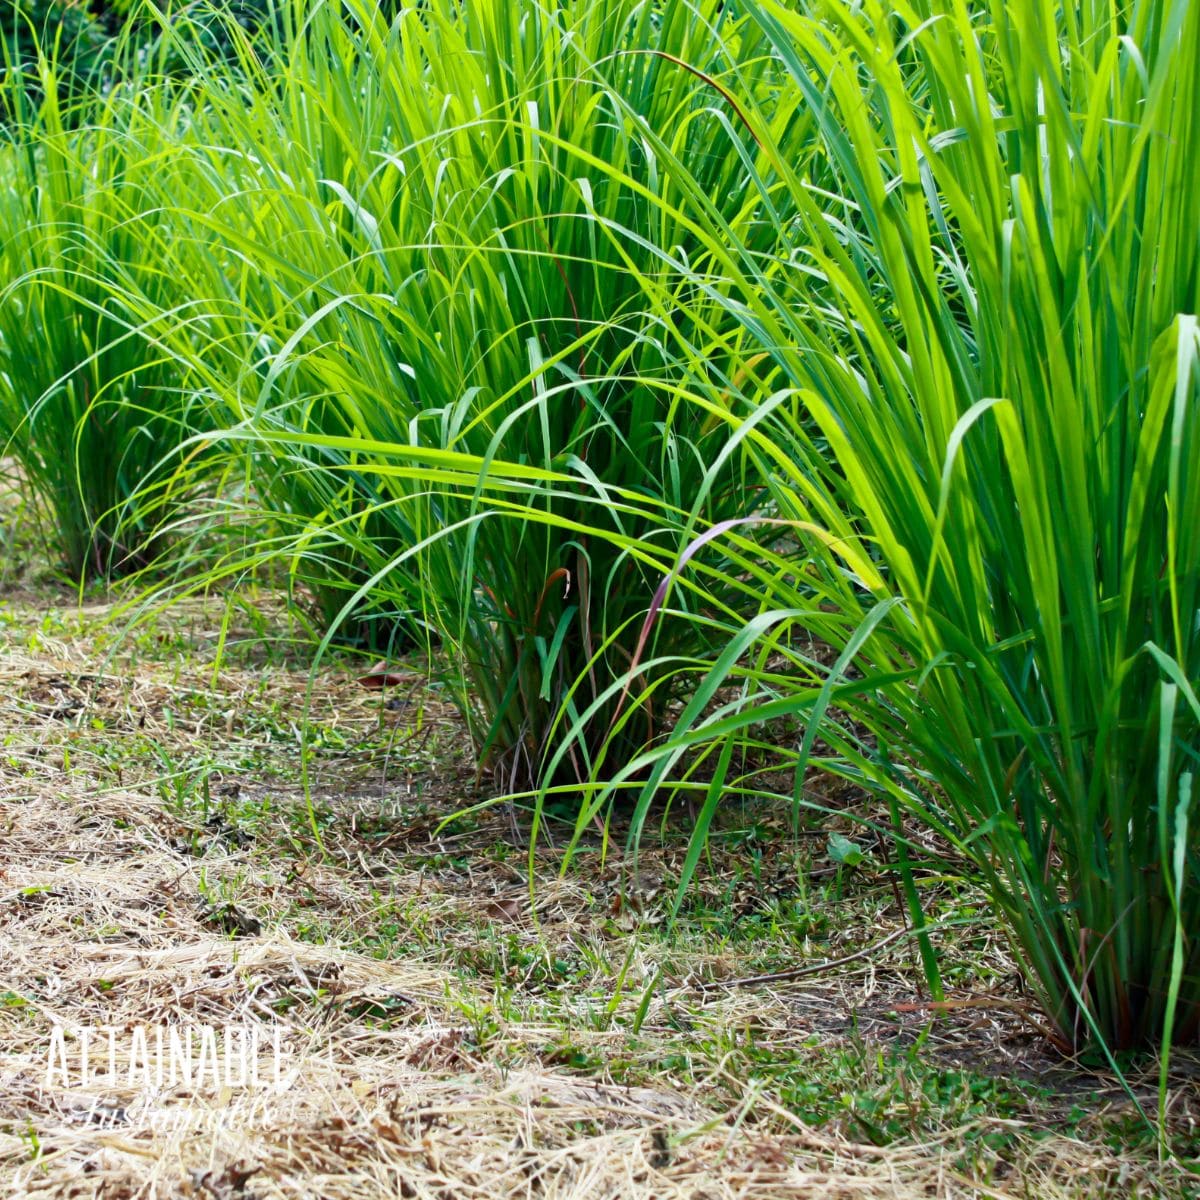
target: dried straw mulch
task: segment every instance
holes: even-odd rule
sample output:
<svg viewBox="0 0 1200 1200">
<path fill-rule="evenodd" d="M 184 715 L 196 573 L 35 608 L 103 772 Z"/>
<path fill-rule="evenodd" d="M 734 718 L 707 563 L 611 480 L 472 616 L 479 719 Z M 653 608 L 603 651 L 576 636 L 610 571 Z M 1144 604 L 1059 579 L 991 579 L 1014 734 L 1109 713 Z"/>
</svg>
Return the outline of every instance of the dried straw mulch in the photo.
<svg viewBox="0 0 1200 1200">
<path fill-rule="evenodd" d="M 866 1197 L 1084 1197 L 1101 1178 L 1129 1195 L 1156 1195 L 1154 1177 L 1100 1145 L 1042 1133 L 1011 1167 L 1005 1185 L 981 1186 L 956 1171 L 964 1130 L 881 1149 L 808 1128 L 745 1080 L 709 1093 L 702 1084 L 650 1073 L 648 1087 L 618 1086 L 601 1069 L 573 1070 L 542 1053 L 556 1031 L 491 1011 L 485 982 L 461 977 L 428 957 L 371 958 L 346 931 L 370 908 L 385 840 L 397 852 L 381 875 L 391 892 L 460 939 L 481 936 L 488 924 L 523 921 L 522 879 L 472 866 L 457 898 L 428 892 L 427 876 L 404 865 L 407 842 L 429 836 L 417 826 L 368 845 L 351 829 L 340 862 L 300 861 L 251 847 L 168 808 L 157 786 L 104 757 L 124 738 L 152 737 L 184 768 L 203 759 L 234 763 L 266 736 L 251 710 L 270 710 L 276 723 L 295 720 L 304 674 L 204 666 L 221 613 L 185 613 L 193 645 L 178 661 L 122 666 L 90 640 L 100 610 L 41 627 L 45 608 L 32 596 L 20 618 L 37 635 L 0 641 L 0 1197 L 381 1200 L 385 1197 L 698 1200 Z M 280 1036 L 286 1075 L 279 1089 L 235 1085 L 215 1074 L 191 1083 L 147 1080 L 134 1031 L 170 1028 L 261 1029 L 260 1075 L 273 1079 L 272 1035 Z M 891 953 L 886 963 L 858 961 L 824 992 L 805 982 L 805 995 L 734 989 L 706 1003 L 713 1020 L 782 1040 L 804 1036 L 908 969 Z M 350 744 L 379 721 L 380 706 L 345 679 L 322 684 L 325 724 L 346 730 Z M 112 1029 L 113 1061 L 84 1081 L 72 1041 L 66 1078 L 51 1070 L 55 1031 Z M 413 761 L 398 741 L 391 780 L 372 792 L 328 785 L 324 800 L 350 813 L 404 783 Z M 552 871 L 539 903 L 544 931 L 579 898 Z M 478 1022 L 503 1022 L 504 1058 L 482 1049 Z M 441 737 L 446 718 L 429 698 L 420 737 Z M 226 783 L 253 799 L 274 785 L 248 778 Z M 567 915 L 558 932 L 564 942 L 584 936 Z"/>
<path fill-rule="evenodd" d="M 0 993 L 10 997 L 0 1014 L 0 1172 L 14 1196 L 176 1197 L 518 1197 L 813 1197 L 925 1196 L 946 1190 L 929 1147 L 884 1152 L 807 1134 L 761 1136 L 705 1105 L 703 1096 L 615 1086 L 563 1072 L 527 1070 L 505 1075 L 472 1053 L 470 1026 L 447 1003 L 449 981 L 419 963 L 385 962 L 292 939 L 280 928 L 232 938 L 189 899 L 184 881 L 196 867 L 157 832 L 154 802 L 128 792 L 95 799 L 49 795 L 0 805 Z M 134 1027 L 282 1025 L 284 1090 L 186 1087 L 144 1090 L 142 1065 L 130 1043 Z M 53 1027 L 115 1029 L 116 1070 L 101 1089 L 81 1090 L 77 1053 L 69 1054 L 68 1081 L 48 1068 Z M 380 1029 L 365 1015 L 383 1005 L 405 1009 L 405 1023 Z M 275 1079 L 270 1035 L 262 1040 L 262 1080 Z M 279 1013 L 282 998 L 303 1000 Z"/>
</svg>

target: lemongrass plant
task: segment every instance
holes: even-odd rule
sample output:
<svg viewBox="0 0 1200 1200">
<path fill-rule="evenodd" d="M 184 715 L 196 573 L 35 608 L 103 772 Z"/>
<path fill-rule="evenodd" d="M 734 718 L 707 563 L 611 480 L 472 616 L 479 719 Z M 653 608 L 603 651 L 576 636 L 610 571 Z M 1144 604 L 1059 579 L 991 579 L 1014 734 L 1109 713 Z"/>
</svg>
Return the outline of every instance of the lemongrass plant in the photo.
<svg viewBox="0 0 1200 1200">
<path fill-rule="evenodd" d="M 1200 1039 L 1200 824 L 1191 805 L 1200 752 L 1200 191 L 1192 180 L 1200 149 L 1200 6 L 1174 0 L 1051 8 L 1031 0 L 883 4 L 820 0 L 801 9 L 763 0 L 750 7 L 819 128 L 820 161 L 802 171 L 772 145 L 761 106 L 744 104 L 775 173 L 762 177 L 762 204 L 779 204 L 772 180 L 783 177 L 797 218 L 786 232 L 801 248 L 769 267 L 711 210 L 704 279 L 664 249 L 663 264 L 701 288 L 741 326 L 742 388 L 711 387 L 707 345 L 681 330 L 672 346 L 689 405 L 726 426 L 769 490 L 801 552 L 795 557 L 762 553 L 763 604 L 703 674 L 670 738 L 593 788 L 578 817 L 581 831 L 619 789 L 637 795 L 635 837 L 652 799 L 668 786 L 698 793 L 700 835 L 724 793 L 757 784 L 732 773 L 730 748 L 757 739 L 769 718 L 799 716 L 803 731 L 792 748 L 797 796 L 818 735 L 829 749 L 825 763 L 889 799 L 898 824 L 917 816 L 985 878 L 1021 966 L 1061 1047 L 1137 1048 Z M 713 784 L 689 775 L 699 749 L 716 765 Z M 836 651 L 832 669 L 804 649 L 814 637 Z M 562 736 L 560 754 L 592 717 L 586 709 Z M 730 527 L 718 540 L 737 544 L 746 527 Z M 622 685 L 638 695 L 638 670 Z M 672 586 L 692 569 L 681 559 Z"/>
<path fill-rule="evenodd" d="M 761 500 L 762 488 L 730 465 L 714 473 L 725 429 L 674 396 L 664 348 L 679 331 L 722 311 L 691 286 L 649 308 L 638 275 L 659 269 L 657 247 L 671 247 L 703 274 L 708 255 L 675 187 L 679 169 L 751 248 L 773 251 L 784 210 L 765 218 L 763 196 L 746 188 L 772 171 L 731 101 L 733 89 L 767 100 L 784 78 L 759 29 L 720 0 L 657 7 L 632 0 L 575 0 L 553 5 L 433 0 L 385 20 L 373 4 L 328 0 L 285 12 L 277 42 L 243 42 L 237 71 L 206 71 L 197 89 L 188 155 L 160 175 L 163 203 L 188 253 L 195 294 L 205 298 L 202 353 L 182 352 L 227 425 L 226 444 L 249 453 L 255 491 L 292 531 L 295 579 L 318 592 L 333 625 L 337 616 L 410 622 L 442 641 L 451 687 L 498 787 L 520 787 L 540 777 L 553 718 L 577 676 L 594 697 L 627 667 L 656 576 L 701 521 L 745 515 Z M 806 118 L 784 104 L 770 129 L 775 144 L 800 161 L 809 134 Z M 623 727 L 630 746 L 641 745 L 668 708 L 665 694 Z M 601 716 L 561 766 L 572 778 L 588 774 L 590 747 L 607 733 Z M 711 645 L 704 621 L 667 630 L 677 653 L 705 652 Z M 653 150 L 650 130 L 665 141 L 668 158 Z M 514 471 L 520 494 L 501 504 Z"/>
<path fill-rule="evenodd" d="M 0 452 L 17 460 L 23 484 L 37 497 L 47 518 L 48 536 L 71 579 L 111 576 L 143 568 L 159 551 L 158 531 L 168 512 L 161 468 L 190 432 L 196 405 L 186 396 L 175 355 L 157 343 L 153 328 L 141 325 L 145 315 L 170 313 L 180 300 L 171 262 L 171 239 L 153 211 L 148 186 L 165 152 L 156 126 L 151 150 L 140 143 L 125 121 L 132 111 L 118 92 L 79 97 L 69 118 L 60 102 L 54 61 L 41 59 L 41 100 L 34 103 L 17 77 L 5 83 L 10 121 L 0 129 L 0 158 L 4 166 L 0 197 Z"/>
</svg>

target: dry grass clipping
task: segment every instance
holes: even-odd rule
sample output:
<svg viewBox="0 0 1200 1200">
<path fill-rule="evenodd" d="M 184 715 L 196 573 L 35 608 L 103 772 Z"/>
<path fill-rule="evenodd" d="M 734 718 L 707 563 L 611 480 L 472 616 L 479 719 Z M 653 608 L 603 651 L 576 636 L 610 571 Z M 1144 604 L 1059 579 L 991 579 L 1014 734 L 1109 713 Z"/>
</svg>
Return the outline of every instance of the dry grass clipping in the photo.
<svg viewBox="0 0 1200 1200">
<path fill-rule="evenodd" d="M 487 1005 L 485 988 L 419 958 L 380 961 L 331 940 L 324 946 L 294 937 L 273 915 L 286 910 L 287 872 L 251 879 L 239 848 L 215 838 L 200 859 L 180 846 L 178 818 L 168 817 L 154 787 L 135 782 L 123 789 L 62 757 L 93 711 L 105 713 L 107 737 L 147 729 L 166 738 L 163 711 L 175 692 L 212 688 L 226 698 L 192 726 L 172 731 L 182 756 L 238 736 L 247 695 L 264 696 L 262 674 L 147 669 L 125 673 L 90 644 L 87 627 L 105 614 L 93 609 L 70 634 L 39 638 L 39 647 L 0 660 L 0 728 L 9 758 L 0 760 L 0 1195 L 42 1197 L 373 1200 L 378 1197 L 709 1200 L 865 1197 L 1083 1197 L 1102 1179 L 1131 1195 L 1153 1195 L 1160 1182 L 1101 1147 L 1053 1137 L 1032 1142 L 1007 1191 L 981 1186 L 956 1174 L 952 1164 L 965 1130 L 882 1149 L 806 1128 L 787 1113 L 776 1111 L 747 1084 L 745 1102 L 730 1109 L 697 1085 L 617 1086 L 599 1070 L 588 1075 L 540 1064 L 536 1050 L 547 1032 L 532 1025 L 505 1030 L 509 1040 L 531 1046 L 520 1066 L 502 1066 L 479 1052 L 462 998 Z M 181 1085 L 145 1090 L 130 1075 L 130 1034 L 136 1027 L 171 1025 L 279 1029 L 291 1083 L 281 1091 Z M 116 1029 L 116 1076 L 85 1089 L 48 1074 L 48 1052 L 54 1027 Z M 711 1001 L 714 1021 L 776 1023 L 781 1037 L 804 1023 L 803 1006 L 785 994 L 737 991 Z M 335 929 L 359 903 L 346 868 L 313 862 L 302 882 Z M 870 996 L 877 984 L 874 964 L 861 964 L 810 1003 L 816 1015 L 844 988 Z M 479 927 L 512 916 L 494 881 L 467 905 Z M 557 881 L 540 894 L 548 927 L 572 902 L 570 881 Z M 364 729 L 377 719 L 376 710 L 343 687 L 336 709 Z M 199 903 L 201 872 L 210 891 L 226 883 L 238 901 L 223 913 Z M 419 897 L 427 881 L 415 872 L 396 885 Z M 371 887 L 370 866 L 356 850 L 360 888 Z M 303 676 L 283 675 L 279 690 L 302 693 Z M 214 628 L 221 615 L 196 610 L 187 619 Z M 240 911 L 259 887 L 263 905 Z"/>
</svg>

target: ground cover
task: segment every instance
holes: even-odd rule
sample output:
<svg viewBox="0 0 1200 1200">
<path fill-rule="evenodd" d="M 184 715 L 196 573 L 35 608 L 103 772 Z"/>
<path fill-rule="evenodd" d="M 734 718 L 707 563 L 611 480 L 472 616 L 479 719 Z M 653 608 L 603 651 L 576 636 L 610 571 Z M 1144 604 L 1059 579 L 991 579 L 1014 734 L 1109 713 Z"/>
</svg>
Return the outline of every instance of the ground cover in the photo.
<svg viewBox="0 0 1200 1200">
<path fill-rule="evenodd" d="M 591 843 L 560 873 L 560 846 L 541 845 L 530 895 L 522 814 L 499 806 L 447 827 L 443 819 L 472 799 L 473 769 L 460 721 L 413 665 L 382 693 L 360 685 L 361 664 L 337 659 L 310 684 L 284 609 L 267 594 L 229 619 L 221 598 L 182 604 L 124 633 L 129 613 L 112 600 L 77 601 L 11 543 L 0 630 L 0 1169 L 9 1194 L 28 1196 L 1038 1196 L 1179 1196 L 1192 1194 L 1192 1176 L 1158 1157 L 1153 1137 L 1111 1076 L 1057 1056 L 1025 1010 L 998 927 L 980 895 L 961 880 L 929 881 L 929 912 L 956 923 L 940 939 L 951 1006 L 934 1021 L 894 884 L 878 849 L 836 816 L 793 832 L 786 803 L 724 812 L 695 885 L 674 927 L 665 916 L 686 851 L 686 813 L 645 841 L 635 874 Z M 170 1023 L 253 1024 L 282 1029 L 294 1082 L 280 1094 L 186 1086 L 149 1095 L 130 1085 L 124 1048 L 113 1085 L 84 1091 L 46 1081 L 52 1028 Z M 1195 1064 L 1176 1058 L 1169 1116 L 1180 1148 L 1194 1151 L 1200 1096 Z M 853 870 L 830 857 L 840 835 L 872 856 Z M 1152 1112 L 1157 1080 L 1147 1073 L 1133 1088 Z M 846 790 L 823 798 L 834 808 L 865 803 Z"/>
</svg>

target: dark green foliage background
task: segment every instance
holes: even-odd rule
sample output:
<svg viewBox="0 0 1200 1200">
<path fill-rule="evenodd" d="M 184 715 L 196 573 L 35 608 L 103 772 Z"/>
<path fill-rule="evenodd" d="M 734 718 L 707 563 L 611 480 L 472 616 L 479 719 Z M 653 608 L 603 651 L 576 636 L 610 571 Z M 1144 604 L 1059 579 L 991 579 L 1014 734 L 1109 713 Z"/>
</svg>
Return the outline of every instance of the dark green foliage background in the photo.
<svg viewBox="0 0 1200 1200">
<path fill-rule="evenodd" d="M 177 36 L 163 37 L 168 28 L 174 36 L 182 29 L 205 58 L 227 58 L 232 55 L 237 27 L 254 34 L 269 20 L 273 11 L 272 0 L 234 0 L 216 5 L 191 3 L 165 5 L 159 10 L 127 0 L 110 3 L 75 0 L 4 0 L 0 7 L 3 30 L 5 71 L 22 74 L 35 97 L 40 89 L 37 66 L 39 49 L 56 62 L 60 95 L 67 99 L 88 82 L 102 82 L 118 56 L 128 55 L 132 63 L 151 61 L 157 74 L 181 72 L 185 67 Z"/>
</svg>

